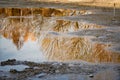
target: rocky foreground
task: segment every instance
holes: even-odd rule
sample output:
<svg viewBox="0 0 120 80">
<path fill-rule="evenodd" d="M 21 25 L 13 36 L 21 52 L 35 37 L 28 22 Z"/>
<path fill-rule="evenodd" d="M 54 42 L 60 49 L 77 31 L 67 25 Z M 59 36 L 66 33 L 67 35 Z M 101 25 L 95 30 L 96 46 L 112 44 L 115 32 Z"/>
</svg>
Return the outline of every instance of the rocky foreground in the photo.
<svg viewBox="0 0 120 80">
<path fill-rule="evenodd" d="M 86 63 L 82 63 L 78 62 L 80 63 L 70 62 L 72 63 L 66 62 L 46 62 L 38 63 L 26 61 L 18 61 L 14 59 L 8 59 L 7 61 L 3 61 L 1 62 L 1 66 L 5 66 L 12 65 L 10 66 L 20 65 L 24 65 L 29 66 L 23 70 L 20 71 L 16 69 L 12 69 L 12 68 L 8 71 L 10 72 L 1 71 L 0 69 L 0 80 L 31 80 L 30 77 L 34 77 L 34 76 L 38 75 L 37 77 L 42 80 L 44 80 L 44 77 L 47 75 L 57 75 L 64 74 L 64 75 L 68 74 L 85 75 L 89 77 L 89 78 L 93 78 L 93 80 L 94 80 L 94 76 L 98 73 L 102 71 L 104 71 L 110 70 L 110 72 L 117 74 L 117 77 L 115 77 L 114 80 L 118 80 L 120 79 L 119 74 L 120 76 L 120 65 L 103 64 L 94 64 Z M 53 80 L 57 80 L 59 79 L 55 79 Z M 113 79 L 109 79 L 112 80 L 113 80 Z M 104 73 L 106 72 L 102 72 Z M 8 75 L 9 73 L 9 77 Z"/>
</svg>

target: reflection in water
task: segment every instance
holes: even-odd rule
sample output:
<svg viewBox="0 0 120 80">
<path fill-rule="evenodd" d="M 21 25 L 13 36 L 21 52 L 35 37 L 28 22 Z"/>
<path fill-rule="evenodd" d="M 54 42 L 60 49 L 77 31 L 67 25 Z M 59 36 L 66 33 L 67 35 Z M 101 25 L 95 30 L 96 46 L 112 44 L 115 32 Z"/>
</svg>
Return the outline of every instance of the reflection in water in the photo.
<svg viewBox="0 0 120 80">
<path fill-rule="evenodd" d="M 27 27 L 19 23 L 20 24 L 16 23 L 11 23 L 11 25 L 9 21 L 6 25 L 6 21 L 3 25 L 5 24 L 4 28 L 2 32 L 2 33 L 5 38 L 12 39 L 13 42 L 19 50 L 21 47 L 22 45 L 23 47 L 23 42 L 28 40 L 28 38 L 32 38 L 30 39 L 35 40 L 35 38 L 31 32 L 29 30 L 29 26 L 27 26 Z M 15 25 L 14 26 L 14 24 L 15 24 Z M 3 31 L 4 31 L 4 32 L 3 33 Z"/>
<path fill-rule="evenodd" d="M 102 71 L 98 73 L 97 73 L 93 79 L 94 80 L 120 80 L 116 78 L 119 78 L 117 77 L 119 74 L 112 70 L 104 70 L 106 71 Z"/>
<path fill-rule="evenodd" d="M 11 68 L 15 69 L 19 71 L 25 70 L 24 69 L 29 67 L 30 66 L 20 65 L 13 65 L 15 66 L 10 65 L 8 66 L 0 66 L 0 71 L 10 71 Z"/>
<path fill-rule="evenodd" d="M 74 60 L 83 60 L 91 62 L 110 62 L 119 63 L 120 61 L 120 54 L 119 54 L 115 52 L 111 52 L 104 49 L 110 46 L 108 45 L 100 44 L 96 43 L 92 43 L 89 38 L 90 37 L 79 37 L 64 35 L 68 32 L 72 32 L 85 29 L 89 29 L 102 28 L 102 26 L 100 26 L 93 24 L 88 24 L 80 22 L 76 22 L 60 20 L 57 20 L 53 18 L 51 18 L 49 17 L 53 15 L 58 16 L 62 16 L 65 14 L 69 13 L 69 10 L 53 9 L 47 9 L 41 8 L 43 9 L 28 10 L 28 13 L 22 13 L 27 9 L 1 9 L 9 16 L 13 15 L 12 16 L 16 15 L 18 16 L 27 14 L 28 15 L 32 13 L 39 12 L 40 15 L 35 15 L 31 17 L 33 18 L 6 18 L 1 20 L 1 27 L 0 31 L 1 35 L 8 39 L 12 40 L 18 50 L 20 50 L 24 44 L 26 42 L 29 40 L 36 41 L 38 40 L 39 45 L 46 58 L 49 60 L 61 61 Z M 23 11 L 21 14 L 17 14 L 21 12 L 22 11 Z M 71 10 L 70 12 L 72 12 Z M 73 12 L 74 14 L 74 11 Z M 15 12 L 17 13 L 14 13 Z M 44 16 L 46 17 L 43 17 Z"/>
<path fill-rule="evenodd" d="M 54 37 L 50 35 L 49 35 L 45 37 L 42 42 L 42 48 L 43 52 L 47 53 L 46 54 L 46 57 L 49 59 L 55 60 L 59 60 L 63 61 L 68 60 L 79 60 L 81 59 L 86 61 L 95 62 L 118 62 L 120 61 L 119 56 L 120 55 L 114 52 L 111 52 L 104 49 L 108 46 L 107 45 L 99 44 L 92 44 L 88 39 L 88 38 L 72 37 L 67 37 L 67 38 L 63 36 L 61 37 Z"/>
<path fill-rule="evenodd" d="M 17 47 L 13 44 L 13 43 L 12 39 L 7 39 L 3 37 L 0 37 L 0 61 L 3 61 L 9 59 L 15 59 L 25 61 L 31 61 L 38 62 L 45 61 L 44 55 L 42 53 L 39 49 L 39 45 L 37 45 L 37 40 L 35 41 L 30 40 L 30 38 L 27 42 L 23 42 L 24 44 L 19 50 L 15 48 Z"/>
<path fill-rule="evenodd" d="M 81 10 L 67 9 L 60 9 L 46 8 L 0 8 L 0 14 L 3 14 L 5 16 L 22 16 L 20 15 L 25 16 L 27 16 L 32 14 L 32 15 L 36 14 L 40 14 L 45 17 L 58 16 L 71 16 L 80 14 L 83 15 L 93 13 L 95 13 L 88 10 Z"/>
<path fill-rule="evenodd" d="M 22 16 L 27 16 L 33 14 L 33 15 L 36 14 L 40 14 L 45 17 L 56 16 L 65 16 L 68 15 L 66 16 L 73 15 L 72 13 L 74 13 L 75 15 L 74 11 L 75 13 L 75 10 L 69 10 L 63 9 L 59 9 L 45 8 L 31 8 L 33 9 L 27 8 L 21 8 L 23 9 L 19 8 L 1 8 L 0 11 L 0 13 L 2 13 L 6 16 L 21 16 L 22 13 Z"/>
</svg>

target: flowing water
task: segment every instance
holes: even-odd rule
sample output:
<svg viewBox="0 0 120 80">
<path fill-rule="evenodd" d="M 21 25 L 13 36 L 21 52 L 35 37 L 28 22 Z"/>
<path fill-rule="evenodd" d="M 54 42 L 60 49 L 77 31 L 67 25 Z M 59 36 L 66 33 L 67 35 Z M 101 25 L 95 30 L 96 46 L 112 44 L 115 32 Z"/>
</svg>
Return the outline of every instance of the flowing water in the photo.
<svg viewBox="0 0 120 80">
<path fill-rule="evenodd" d="M 120 12 L 116 12 L 116 15 L 110 16 L 112 15 L 111 11 L 88 10 L 82 10 L 64 9 L 42 8 L 1 8 L 0 11 L 0 43 L 0 61 L 4 61 L 10 59 L 14 59 L 22 61 L 43 62 L 75 62 L 87 62 L 99 64 L 100 63 L 113 64 L 120 64 L 120 26 L 120 22 L 119 24 L 120 16 L 117 14 Z M 98 79 L 99 76 L 101 80 L 114 80 L 117 73 L 114 71 L 109 70 L 104 72 L 98 72 L 92 80 L 99 80 Z M 55 77 L 59 78 L 61 80 L 68 80 L 69 76 L 74 76 L 72 74 L 68 74 L 66 75 L 54 75 L 54 79 L 56 80 Z M 90 80 L 92 79 L 87 78 L 87 76 L 77 76 L 73 79 L 79 80 L 80 77 L 83 80 Z M 115 18 L 116 20 L 115 22 L 111 22 L 113 18 L 113 16 L 119 16 Z M 111 78 L 106 78 L 105 75 L 107 76 L 112 74 Z M 49 79 L 53 80 L 51 76 L 50 75 Z M 44 79 L 40 79 L 43 80 L 49 80 L 46 78 Z M 113 75 L 115 72 L 115 76 Z M 105 15 L 108 14 L 108 16 Z"/>
</svg>

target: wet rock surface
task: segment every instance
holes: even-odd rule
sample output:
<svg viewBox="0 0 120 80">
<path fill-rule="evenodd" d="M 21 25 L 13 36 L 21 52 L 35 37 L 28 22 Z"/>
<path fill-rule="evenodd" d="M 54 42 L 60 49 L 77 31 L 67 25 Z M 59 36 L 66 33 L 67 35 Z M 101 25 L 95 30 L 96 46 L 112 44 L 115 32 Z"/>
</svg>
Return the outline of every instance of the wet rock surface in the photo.
<svg viewBox="0 0 120 80">
<path fill-rule="evenodd" d="M 118 72 L 119 74 L 120 72 L 120 66 L 118 65 L 112 65 L 102 64 L 104 65 L 98 64 L 93 64 L 87 63 L 89 64 L 83 63 L 74 63 L 58 62 L 46 62 L 38 63 L 26 61 L 19 61 L 12 59 L 10 60 L 9 58 L 9 60 L 1 62 L 2 65 L 0 66 L 13 65 L 19 65 L 21 64 L 29 66 L 29 68 L 25 68 L 24 70 L 20 71 L 19 71 L 15 69 L 10 69 L 9 74 L 15 75 L 16 76 L 11 76 L 7 77 L 4 75 L 3 77 L 2 75 L 0 76 L 0 80 L 17 80 L 15 79 L 19 80 L 28 79 L 30 77 L 37 76 L 38 78 L 42 78 L 49 74 L 50 75 L 65 74 L 72 74 L 87 75 L 91 78 L 95 77 L 94 76 L 93 74 L 95 74 L 99 72 L 100 71 L 104 71 L 110 69 L 112 69 Z M 1 74 L 6 73 L 4 71 L 2 72 L 1 70 Z"/>
<path fill-rule="evenodd" d="M 8 65 L 15 65 L 16 59 L 9 59 L 6 61 L 1 62 L 1 66 Z"/>
</svg>

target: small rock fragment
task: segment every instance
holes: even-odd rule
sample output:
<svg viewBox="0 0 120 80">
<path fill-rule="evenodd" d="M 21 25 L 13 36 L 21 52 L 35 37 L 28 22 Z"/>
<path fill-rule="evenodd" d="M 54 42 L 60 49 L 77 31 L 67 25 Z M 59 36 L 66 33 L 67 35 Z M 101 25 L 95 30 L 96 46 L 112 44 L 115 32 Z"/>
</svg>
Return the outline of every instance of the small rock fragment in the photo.
<svg viewBox="0 0 120 80">
<path fill-rule="evenodd" d="M 94 77 L 93 74 L 90 74 L 89 77 L 92 78 Z"/>
<path fill-rule="evenodd" d="M 40 73 L 40 74 L 36 76 L 39 78 L 41 78 L 45 76 L 47 74 L 45 73 Z"/>
<path fill-rule="evenodd" d="M 10 69 L 10 72 L 12 73 L 16 73 L 19 72 L 15 69 Z"/>
<path fill-rule="evenodd" d="M 59 70 L 55 70 L 55 73 L 60 73 L 60 71 Z"/>
<path fill-rule="evenodd" d="M 74 67 L 74 64 L 69 64 L 69 67 Z"/>
</svg>

